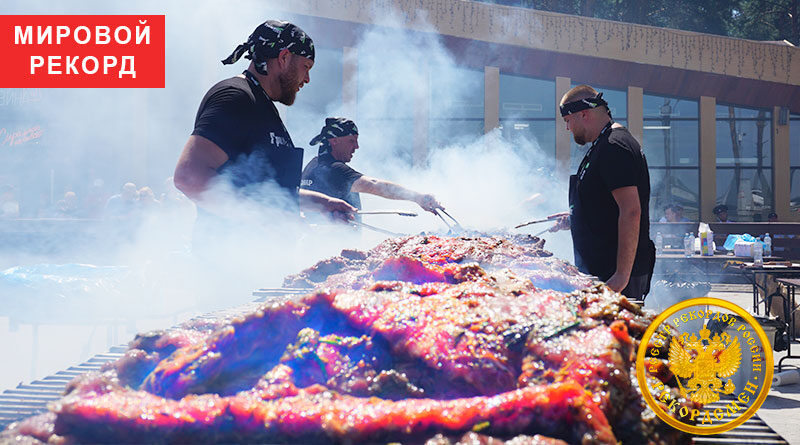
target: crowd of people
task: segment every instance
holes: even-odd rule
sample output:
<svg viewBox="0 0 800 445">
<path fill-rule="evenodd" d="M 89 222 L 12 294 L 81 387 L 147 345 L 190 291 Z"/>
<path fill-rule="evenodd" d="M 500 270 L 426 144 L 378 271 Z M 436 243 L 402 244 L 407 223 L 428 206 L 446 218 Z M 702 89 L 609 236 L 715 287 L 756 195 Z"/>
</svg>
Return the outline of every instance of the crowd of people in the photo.
<svg viewBox="0 0 800 445">
<path fill-rule="evenodd" d="M 109 191 L 102 180 L 95 180 L 85 193 L 80 194 L 72 189 L 68 189 L 52 199 L 48 196 L 42 196 L 35 208 L 26 208 L 20 202 L 17 189 L 11 185 L 0 186 L 0 219 L 39 218 L 62 219 L 135 219 L 162 213 L 189 212 L 194 206 L 189 199 L 174 186 L 172 177 L 165 179 L 158 196 L 150 186 L 138 186 L 132 182 L 125 182 L 116 193 Z"/>
</svg>

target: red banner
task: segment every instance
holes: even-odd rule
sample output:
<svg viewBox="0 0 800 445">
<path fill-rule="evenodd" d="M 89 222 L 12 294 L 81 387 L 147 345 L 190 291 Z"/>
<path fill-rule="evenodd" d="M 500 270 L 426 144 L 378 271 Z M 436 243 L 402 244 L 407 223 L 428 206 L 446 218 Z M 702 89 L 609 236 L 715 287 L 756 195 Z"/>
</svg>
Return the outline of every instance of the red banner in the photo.
<svg viewBox="0 0 800 445">
<path fill-rule="evenodd" d="M 3 68 L 0 72 L 0 87 L 11 88 L 163 88 L 165 84 L 165 15 L 0 15 L 0 50 Z"/>
</svg>

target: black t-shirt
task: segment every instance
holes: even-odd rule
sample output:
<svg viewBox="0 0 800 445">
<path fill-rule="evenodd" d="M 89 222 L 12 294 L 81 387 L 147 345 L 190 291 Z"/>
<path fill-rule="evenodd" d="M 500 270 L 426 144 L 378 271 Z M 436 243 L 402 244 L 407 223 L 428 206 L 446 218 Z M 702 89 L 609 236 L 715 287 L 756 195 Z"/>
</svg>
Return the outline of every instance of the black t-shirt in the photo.
<svg viewBox="0 0 800 445">
<path fill-rule="evenodd" d="M 247 194 L 258 189 L 265 182 L 273 181 L 289 193 L 291 201 L 296 205 L 302 165 L 303 150 L 295 148 L 288 132 L 284 126 L 276 108 L 261 87 L 241 75 L 217 83 L 205 95 L 200 105 L 192 134 L 207 138 L 220 147 L 230 158 L 217 170 L 221 174 L 227 176 L 233 185 Z"/>
<path fill-rule="evenodd" d="M 302 174 L 301 185 L 302 188 L 322 193 L 335 198 L 342 199 L 358 209 L 361 209 L 361 204 L 360 197 L 358 193 L 351 192 L 351 188 L 354 182 L 364 175 L 348 166 L 346 163 L 336 160 L 331 154 L 326 152 L 317 156 L 310 161 L 303 170 Z"/>
<path fill-rule="evenodd" d="M 649 237 L 649 204 L 650 186 L 647 162 L 639 144 L 626 128 L 611 128 L 602 133 L 582 161 L 578 173 L 571 178 L 570 202 L 571 212 L 571 226 L 576 264 L 581 271 L 597 276 L 604 281 L 610 278 L 616 270 L 619 208 L 612 194 L 613 190 L 628 186 L 637 186 L 641 210 L 638 245 L 631 276 L 645 275 L 652 271 L 655 258 L 655 248 Z"/>
</svg>

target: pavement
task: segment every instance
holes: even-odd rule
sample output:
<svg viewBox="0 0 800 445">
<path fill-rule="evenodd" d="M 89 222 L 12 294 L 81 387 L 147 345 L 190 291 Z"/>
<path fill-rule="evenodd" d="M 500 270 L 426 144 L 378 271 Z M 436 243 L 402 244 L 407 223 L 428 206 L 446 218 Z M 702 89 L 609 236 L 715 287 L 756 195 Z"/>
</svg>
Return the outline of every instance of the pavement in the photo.
<svg viewBox="0 0 800 445">
<path fill-rule="evenodd" d="M 762 406 L 757 413 L 762 420 L 791 445 L 800 445 L 800 383 L 772 388 Z M 713 284 L 708 296 L 733 302 L 743 308 L 752 309 L 752 285 L 723 284 Z M 782 370 L 800 369 L 800 358 L 784 360 Z M 774 352 L 775 371 L 777 374 L 777 366 L 778 360 L 786 355 L 786 351 Z M 794 341 L 792 345 L 794 355 L 800 355 L 800 342 Z"/>
</svg>

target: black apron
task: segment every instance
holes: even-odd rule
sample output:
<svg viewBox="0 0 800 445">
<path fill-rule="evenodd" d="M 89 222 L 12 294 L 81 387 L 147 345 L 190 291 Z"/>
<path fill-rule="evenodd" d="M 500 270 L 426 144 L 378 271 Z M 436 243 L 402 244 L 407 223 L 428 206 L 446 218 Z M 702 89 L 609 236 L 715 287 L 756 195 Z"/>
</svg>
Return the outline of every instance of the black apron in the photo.
<svg viewBox="0 0 800 445">
<path fill-rule="evenodd" d="M 602 130 L 590 147 L 580 164 L 577 173 L 570 176 L 569 181 L 570 230 L 573 238 L 573 248 L 575 264 L 582 273 L 591 274 L 586 263 L 581 256 L 577 246 L 585 239 L 593 236 L 585 225 L 582 204 L 579 198 L 579 193 L 582 180 L 588 166 L 590 157 L 597 142 L 603 135 L 610 133 L 613 122 L 611 120 Z M 607 280 L 610 276 L 606 277 L 597 277 L 603 280 Z"/>
<path fill-rule="evenodd" d="M 297 201 L 299 201 L 299 192 L 301 177 L 304 150 L 294 146 L 290 139 L 290 147 L 284 149 L 278 148 L 268 149 L 264 150 L 266 159 L 265 160 L 269 167 L 269 177 L 265 179 L 274 181 L 280 187 L 285 190 Z M 272 108 L 276 115 L 279 115 L 278 111 L 273 102 L 267 95 L 254 75 L 249 71 L 242 72 L 256 95 L 256 90 L 260 92 L 267 102 Z M 289 133 L 281 122 L 284 133 L 288 138 Z"/>
</svg>

